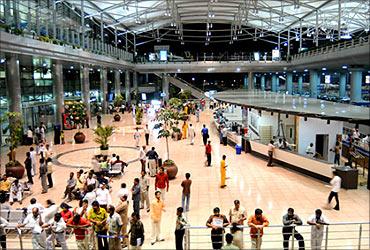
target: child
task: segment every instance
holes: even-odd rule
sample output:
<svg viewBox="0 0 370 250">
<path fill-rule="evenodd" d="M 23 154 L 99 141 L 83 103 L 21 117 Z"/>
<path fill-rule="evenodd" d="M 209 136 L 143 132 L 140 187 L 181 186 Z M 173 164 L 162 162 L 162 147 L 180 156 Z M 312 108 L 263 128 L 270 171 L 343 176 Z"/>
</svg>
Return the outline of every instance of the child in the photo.
<svg viewBox="0 0 370 250">
<path fill-rule="evenodd" d="M 61 143 L 61 144 L 65 144 L 65 142 L 64 131 L 62 130 L 60 135 Z"/>
</svg>

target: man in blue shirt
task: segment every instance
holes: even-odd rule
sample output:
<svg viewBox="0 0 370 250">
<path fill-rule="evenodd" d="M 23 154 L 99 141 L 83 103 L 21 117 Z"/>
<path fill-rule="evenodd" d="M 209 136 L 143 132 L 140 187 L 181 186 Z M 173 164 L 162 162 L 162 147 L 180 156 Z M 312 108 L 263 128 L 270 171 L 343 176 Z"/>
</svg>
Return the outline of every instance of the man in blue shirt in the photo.
<svg viewBox="0 0 370 250">
<path fill-rule="evenodd" d="M 204 146 L 206 145 L 209 137 L 208 131 L 208 127 L 207 129 L 205 124 L 203 124 L 203 127 L 201 131 L 202 136 L 203 140 Z"/>
</svg>

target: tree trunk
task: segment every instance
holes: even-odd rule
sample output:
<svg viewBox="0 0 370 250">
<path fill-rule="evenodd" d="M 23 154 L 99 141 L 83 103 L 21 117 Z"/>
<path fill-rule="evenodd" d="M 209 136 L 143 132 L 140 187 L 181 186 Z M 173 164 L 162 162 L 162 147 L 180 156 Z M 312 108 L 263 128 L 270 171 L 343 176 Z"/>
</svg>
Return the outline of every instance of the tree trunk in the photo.
<svg viewBox="0 0 370 250">
<path fill-rule="evenodd" d="M 168 137 L 166 137 L 166 142 L 167 156 L 167 161 L 169 158 L 169 150 Z"/>
</svg>

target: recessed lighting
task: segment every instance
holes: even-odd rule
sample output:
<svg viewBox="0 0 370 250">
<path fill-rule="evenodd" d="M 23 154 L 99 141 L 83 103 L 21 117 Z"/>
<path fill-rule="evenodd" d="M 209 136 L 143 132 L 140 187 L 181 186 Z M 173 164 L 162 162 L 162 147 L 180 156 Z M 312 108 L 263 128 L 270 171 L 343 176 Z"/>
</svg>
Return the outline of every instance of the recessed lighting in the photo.
<svg viewBox="0 0 370 250">
<path fill-rule="evenodd" d="M 192 81 L 195 81 L 195 79 L 196 78 L 192 77 Z"/>
<path fill-rule="evenodd" d="M 321 69 L 324 71 L 328 70 L 324 67 Z"/>
<path fill-rule="evenodd" d="M 308 69 L 304 69 L 304 72 L 308 72 Z"/>
<path fill-rule="evenodd" d="M 235 71 L 240 72 L 240 68 L 239 67 L 235 69 L 237 70 Z"/>
<path fill-rule="evenodd" d="M 348 69 L 348 66 L 347 65 L 343 65 L 342 68 L 343 69 Z"/>
<path fill-rule="evenodd" d="M 296 73 L 298 71 L 294 70 L 293 69 L 293 73 Z"/>
<path fill-rule="evenodd" d="M 74 67 L 72 66 L 70 66 L 70 69 L 74 69 Z"/>
<path fill-rule="evenodd" d="M 177 69 L 177 72 L 181 72 L 181 69 Z"/>
</svg>

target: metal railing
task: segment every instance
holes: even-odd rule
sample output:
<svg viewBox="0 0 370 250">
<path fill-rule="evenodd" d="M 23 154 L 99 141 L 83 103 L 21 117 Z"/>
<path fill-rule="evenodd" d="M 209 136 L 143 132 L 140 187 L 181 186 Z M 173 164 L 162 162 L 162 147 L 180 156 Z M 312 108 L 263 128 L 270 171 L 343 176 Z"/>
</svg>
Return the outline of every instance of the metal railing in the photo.
<svg viewBox="0 0 370 250">
<path fill-rule="evenodd" d="M 315 56 L 340 51 L 344 49 L 357 47 L 362 46 L 369 44 L 370 36 L 366 36 L 364 37 L 360 37 L 350 40 L 348 40 L 334 44 L 323 47 L 319 47 L 319 48 L 300 53 L 292 56 L 290 60 L 295 60 L 302 59 L 306 57 Z"/>
<path fill-rule="evenodd" d="M 370 249 L 369 240 L 370 229 L 369 231 L 370 222 L 356 222 L 352 223 L 331 223 L 330 225 L 324 226 L 321 249 L 329 250 L 331 249 L 336 250 L 359 249 Z M 211 233 L 211 229 L 204 226 L 187 226 L 185 229 L 184 248 L 185 250 L 194 249 L 212 249 Z M 284 240 L 282 231 L 283 227 L 282 225 L 271 225 L 263 229 L 263 236 L 260 236 L 259 229 L 256 237 L 259 239 L 263 239 L 261 249 L 283 249 L 283 244 Z M 289 249 L 298 249 L 299 241 L 295 237 L 296 231 L 303 236 L 303 240 L 305 245 L 305 249 L 319 249 L 311 247 L 311 225 L 304 225 L 300 226 L 296 226 L 292 233 L 285 233 L 292 236 L 289 239 Z M 251 239 L 248 226 L 241 226 L 242 232 L 243 249 L 251 249 Z M 224 230 L 225 233 L 217 236 L 222 236 L 222 241 L 213 243 L 220 243 L 225 245 L 225 234 L 230 232 L 231 227 L 229 227 Z"/>
</svg>

